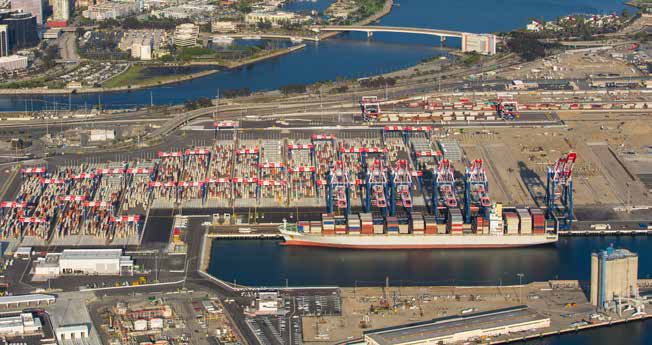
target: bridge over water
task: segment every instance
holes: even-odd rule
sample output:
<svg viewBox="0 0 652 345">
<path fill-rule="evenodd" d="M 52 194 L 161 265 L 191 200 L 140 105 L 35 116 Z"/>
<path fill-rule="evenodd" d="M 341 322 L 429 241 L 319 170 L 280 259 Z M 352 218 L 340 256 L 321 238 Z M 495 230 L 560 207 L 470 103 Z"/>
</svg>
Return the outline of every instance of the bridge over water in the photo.
<svg viewBox="0 0 652 345">
<path fill-rule="evenodd" d="M 376 32 L 387 32 L 428 35 L 439 37 L 442 43 L 448 38 L 460 38 L 462 51 L 467 52 L 475 51 L 482 54 L 491 55 L 496 53 L 496 36 L 492 34 L 479 34 L 466 32 L 436 29 L 407 27 L 387 26 L 372 26 L 350 25 L 331 25 L 329 26 L 314 26 L 310 29 L 316 32 L 329 31 L 342 32 L 349 31 L 366 32 L 369 38 Z"/>
</svg>

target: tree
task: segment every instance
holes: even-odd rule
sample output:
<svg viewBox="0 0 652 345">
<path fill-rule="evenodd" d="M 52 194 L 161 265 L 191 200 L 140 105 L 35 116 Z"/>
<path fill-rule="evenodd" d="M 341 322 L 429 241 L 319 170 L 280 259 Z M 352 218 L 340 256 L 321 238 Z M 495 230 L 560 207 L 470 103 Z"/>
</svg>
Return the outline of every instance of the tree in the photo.
<svg viewBox="0 0 652 345">
<path fill-rule="evenodd" d="M 57 57 L 58 57 L 58 48 L 53 45 L 46 48 L 45 53 L 42 58 L 43 58 L 44 67 L 47 68 L 51 68 L 55 66 Z"/>
<path fill-rule="evenodd" d="M 284 95 L 287 95 L 293 93 L 305 93 L 306 91 L 306 85 L 300 84 L 292 84 L 281 87 L 280 90 Z"/>
</svg>

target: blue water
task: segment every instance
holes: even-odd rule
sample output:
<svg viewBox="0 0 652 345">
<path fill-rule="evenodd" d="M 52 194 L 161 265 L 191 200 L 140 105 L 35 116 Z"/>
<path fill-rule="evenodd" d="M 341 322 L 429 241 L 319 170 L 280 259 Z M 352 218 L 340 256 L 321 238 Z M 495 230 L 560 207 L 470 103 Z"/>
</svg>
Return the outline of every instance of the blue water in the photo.
<svg viewBox="0 0 652 345">
<path fill-rule="evenodd" d="M 322 13 L 335 1 L 331 0 L 291 0 L 284 6 L 284 10 L 295 12 L 304 13 L 310 12 L 314 10 L 320 13 Z"/>
<path fill-rule="evenodd" d="M 212 256 L 208 272 L 226 281 L 235 281 L 240 284 L 263 286 L 284 286 L 287 278 L 290 286 L 324 285 L 353 286 L 382 286 L 387 276 L 393 285 L 455 285 L 493 285 L 518 283 L 517 273 L 524 273 L 523 282 L 557 279 L 573 279 L 588 280 L 590 276 L 590 255 L 595 250 L 604 248 L 612 244 L 617 247 L 627 248 L 639 254 L 639 278 L 652 277 L 652 243 L 648 237 L 576 237 L 561 239 L 556 245 L 533 248 L 493 250 L 429 250 L 407 251 L 363 251 L 280 246 L 277 241 L 249 241 L 217 240 L 213 242 Z M 649 327 L 652 323 L 646 321 L 535 340 L 526 343 L 540 345 L 611 345 L 630 344 L 637 345 L 652 344 L 652 331 Z"/>
<path fill-rule="evenodd" d="M 441 51 L 435 48 L 438 44 L 434 37 L 403 34 L 377 33 L 372 41 L 368 42 L 365 35 L 360 33 L 350 33 L 336 39 L 308 45 L 305 50 L 236 70 L 223 72 L 195 80 L 172 85 L 131 92 L 105 93 L 101 95 L 73 95 L 70 99 L 73 108 L 96 105 L 100 103 L 105 107 L 116 108 L 150 104 L 150 94 L 156 104 L 179 104 L 190 98 L 210 97 L 216 94 L 218 88 L 226 89 L 247 87 L 252 90 L 268 90 L 294 83 L 310 83 L 322 80 L 333 80 L 338 76 L 349 77 L 363 77 L 403 68 L 415 64 L 424 58 L 440 55 Z M 474 32 L 497 32 L 522 27 L 533 17 L 548 19 L 571 13 L 607 13 L 623 11 L 624 6 L 620 1 L 606 0 L 469 0 L 464 1 L 440 0 L 396 0 L 397 5 L 391 13 L 379 22 L 383 25 L 393 25 L 450 29 Z M 56 97 L 52 96 L 0 96 L 0 111 L 52 108 L 66 109 L 70 98 L 66 96 Z M 289 4 L 288 9 L 313 9 L 322 10 L 333 0 L 319 0 L 315 2 L 294 2 Z M 451 40 L 450 45 L 459 44 Z"/>
<path fill-rule="evenodd" d="M 329 285 L 348 286 L 369 284 L 374 285 L 383 284 L 387 276 L 393 282 L 408 285 L 488 285 L 513 284 L 518 282 L 517 273 L 524 273 L 524 282 L 558 279 L 573 279 L 588 280 L 590 276 L 590 256 L 593 251 L 612 245 L 629 249 L 639 254 L 639 278 L 652 277 L 652 243 L 648 237 L 587 237 L 563 238 L 555 245 L 531 248 L 476 250 L 395 250 L 389 251 L 349 250 L 303 247 L 286 247 L 278 245 L 277 241 L 234 241 L 218 240 L 214 242 L 209 272 L 223 279 L 248 285 L 281 286 L 287 278 L 291 285 Z"/>
</svg>

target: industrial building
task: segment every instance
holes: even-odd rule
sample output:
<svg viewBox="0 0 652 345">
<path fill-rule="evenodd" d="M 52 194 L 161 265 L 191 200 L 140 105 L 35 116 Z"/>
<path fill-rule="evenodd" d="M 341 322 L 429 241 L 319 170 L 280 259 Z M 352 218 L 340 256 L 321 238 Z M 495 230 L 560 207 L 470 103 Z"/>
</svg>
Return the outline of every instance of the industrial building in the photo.
<svg viewBox="0 0 652 345">
<path fill-rule="evenodd" d="M 133 274 L 133 260 L 128 256 L 122 256 L 122 249 L 66 249 L 61 253 L 49 253 L 43 258 L 37 259 L 34 266 L 34 275 L 53 276 L 64 274 L 108 275 L 129 275 Z"/>
<path fill-rule="evenodd" d="M 504 335 L 511 333 L 529 331 L 550 327 L 550 319 L 532 310 L 526 306 L 517 307 L 458 317 L 453 317 L 435 320 L 428 322 L 371 331 L 364 334 L 364 342 L 368 345 L 395 345 L 446 344 L 467 342 L 476 339 L 484 339 Z"/>
<path fill-rule="evenodd" d="M 41 332 L 42 328 L 41 320 L 37 317 L 36 318 L 30 313 L 21 313 L 20 315 L 10 316 L 4 316 L 0 317 L 0 335 L 5 336 L 16 336 L 33 335 Z"/>
<path fill-rule="evenodd" d="M 0 307 L 7 308 L 14 308 L 36 306 L 43 304 L 48 304 L 56 302 L 56 297 L 51 295 L 41 294 L 28 294 L 25 295 L 0 296 Z"/>
<path fill-rule="evenodd" d="M 278 310 L 279 304 L 278 302 L 279 300 L 278 292 L 274 291 L 269 292 L 259 292 L 258 297 L 256 303 L 257 307 L 256 315 L 276 314 Z"/>
<path fill-rule="evenodd" d="M 83 340 L 83 338 L 87 338 L 89 331 L 88 326 L 84 324 L 78 325 L 72 325 L 62 326 L 58 327 L 55 331 L 56 337 L 58 341 L 71 340 L 76 339 Z"/>
<path fill-rule="evenodd" d="M 618 299 L 626 300 L 638 297 L 638 255 L 626 249 L 616 249 L 610 247 L 605 250 L 599 251 L 592 254 L 591 263 L 591 288 L 590 303 L 600 309 L 609 309 L 615 306 Z"/>
</svg>

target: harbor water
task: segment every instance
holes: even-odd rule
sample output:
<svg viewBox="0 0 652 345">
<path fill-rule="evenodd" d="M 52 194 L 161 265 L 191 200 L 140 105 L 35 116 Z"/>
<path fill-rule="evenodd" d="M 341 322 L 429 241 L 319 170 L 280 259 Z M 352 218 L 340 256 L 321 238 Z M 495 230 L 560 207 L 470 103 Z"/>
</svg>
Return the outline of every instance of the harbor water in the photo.
<svg viewBox="0 0 652 345">
<path fill-rule="evenodd" d="M 505 285 L 518 283 L 518 273 L 524 273 L 523 282 L 540 281 L 555 279 L 573 279 L 588 280 L 590 276 L 590 256 L 593 251 L 612 245 L 629 249 L 639 254 L 639 278 L 649 278 L 652 274 L 652 243 L 647 236 L 621 236 L 617 237 L 562 237 L 557 244 L 539 247 L 512 249 L 464 250 L 402 250 L 384 251 L 350 250 L 304 247 L 285 247 L 280 245 L 280 241 L 264 240 L 214 240 L 209 269 L 210 274 L 226 281 L 253 286 L 283 286 L 287 283 L 291 286 L 337 285 L 342 286 L 382 286 L 387 276 L 392 285 Z M 644 321 L 535 340 L 527 343 L 541 345 L 632 344 L 637 345 L 652 344 L 651 321 Z"/>
</svg>

